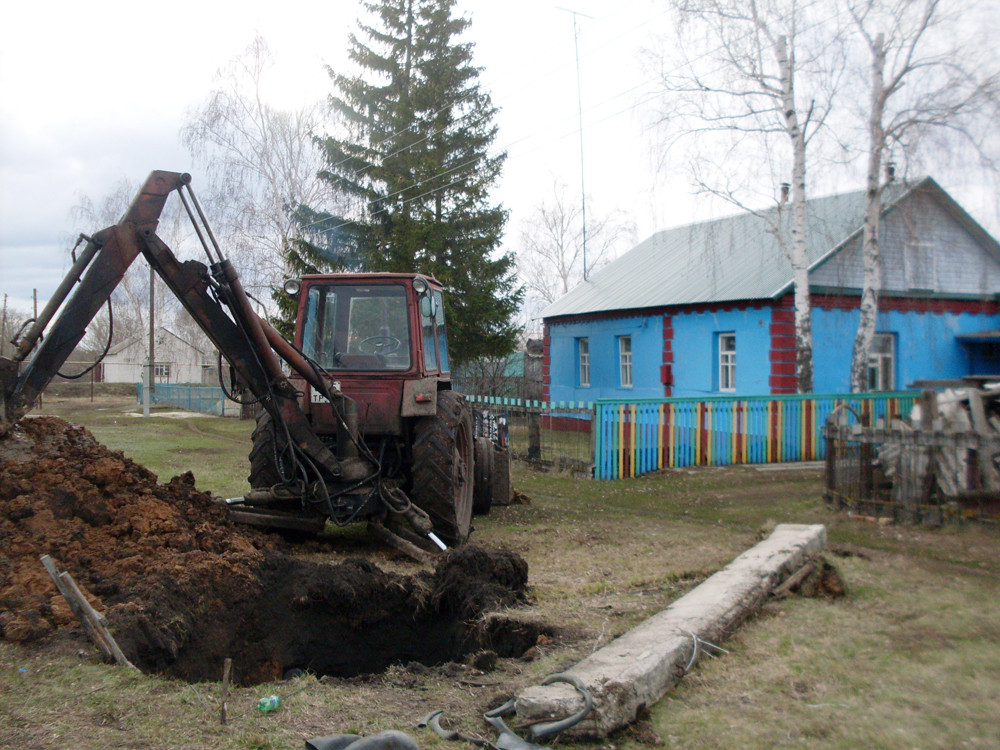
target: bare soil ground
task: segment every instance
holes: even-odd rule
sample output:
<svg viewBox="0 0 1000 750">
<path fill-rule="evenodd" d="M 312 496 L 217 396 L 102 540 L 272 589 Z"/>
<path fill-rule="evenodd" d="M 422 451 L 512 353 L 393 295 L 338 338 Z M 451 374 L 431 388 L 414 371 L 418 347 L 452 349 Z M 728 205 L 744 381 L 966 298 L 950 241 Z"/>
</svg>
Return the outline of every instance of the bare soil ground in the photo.
<svg viewBox="0 0 1000 750">
<path fill-rule="evenodd" d="M 46 553 L 65 566 L 107 618 L 125 655 L 143 670 L 196 681 L 217 677 L 223 659 L 232 655 L 238 682 L 252 684 L 279 679 L 291 668 L 340 677 L 377 672 L 398 661 L 437 664 L 488 646 L 504 656 L 518 656 L 531 645 L 522 635 L 512 638 L 496 620 L 489 630 L 467 626 L 486 611 L 524 601 L 528 566 L 518 555 L 468 546 L 445 555 L 434 570 L 408 576 L 385 571 L 362 558 L 329 565 L 293 557 L 280 537 L 232 524 L 221 506 L 196 489 L 190 472 L 161 484 L 149 470 L 99 444 L 87 430 L 51 416 L 24 419 L 0 444 L 0 625 L 0 635 L 8 641 L 29 642 L 78 624 L 37 560 Z"/>
</svg>

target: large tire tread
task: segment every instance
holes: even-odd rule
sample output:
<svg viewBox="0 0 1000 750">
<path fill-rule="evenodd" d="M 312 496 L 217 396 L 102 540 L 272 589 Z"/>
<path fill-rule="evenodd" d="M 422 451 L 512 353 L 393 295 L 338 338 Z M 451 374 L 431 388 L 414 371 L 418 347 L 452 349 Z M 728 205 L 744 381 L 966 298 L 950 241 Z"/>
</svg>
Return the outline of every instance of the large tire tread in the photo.
<svg viewBox="0 0 1000 750">
<path fill-rule="evenodd" d="M 494 471 L 494 448 L 492 442 L 487 438 L 481 437 L 475 439 L 475 466 L 474 471 L 475 479 L 473 509 L 473 515 L 489 515 L 493 500 L 491 484 Z"/>
<path fill-rule="evenodd" d="M 273 423 L 269 414 L 265 411 L 258 416 L 256 426 L 251 436 L 252 446 L 249 456 L 250 472 L 248 479 L 251 488 L 255 489 L 272 487 L 282 481 L 275 462 L 275 447 Z"/>
<path fill-rule="evenodd" d="M 473 499 L 473 452 L 472 417 L 461 396 L 451 391 L 441 391 L 438 395 L 436 416 L 420 418 L 415 427 L 412 451 L 412 485 L 410 494 L 415 504 L 430 516 L 436 534 L 451 546 L 464 543 L 470 534 Z"/>
</svg>

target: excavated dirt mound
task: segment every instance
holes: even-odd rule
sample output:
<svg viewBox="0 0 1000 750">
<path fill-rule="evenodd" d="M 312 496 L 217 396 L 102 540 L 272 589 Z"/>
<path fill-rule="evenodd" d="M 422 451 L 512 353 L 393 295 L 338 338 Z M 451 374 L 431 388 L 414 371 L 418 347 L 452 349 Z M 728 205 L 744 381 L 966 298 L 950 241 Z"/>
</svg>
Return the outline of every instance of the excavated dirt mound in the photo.
<svg viewBox="0 0 1000 750">
<path fill-rule="evenodd" d="M 196 489 L 190 473 L 160 484 L 149 470 L 99 444 L 88 431 L 52 417 L 25 419 L 0 443 L 0 635 L 10 641 L 31 641 L 77 623 L 38 560 L 45 553 L 70 572 L 98 609 L 104 612 L 123 651 L 139 667 L 191 680 L 218 679 L 224 657 L 232 657 L 238 681 L 248 683 L 274 679 L 293 666 L 342 677 L 379 670 L 395 662 L 441 663 L 486 647 L 503 656 L 514 656 L 531 647 L 545 627 L 493 617 L 469 626 L 484 611 L 523 600 L 528 565 L 515 554 L 466 547 L 445 553 L 434 572 L 408 576 L 389 573 L 362 559 L 330 566 L 291 557 L 281 538 L 231 523 L 224 509 Z"/>
</svg>

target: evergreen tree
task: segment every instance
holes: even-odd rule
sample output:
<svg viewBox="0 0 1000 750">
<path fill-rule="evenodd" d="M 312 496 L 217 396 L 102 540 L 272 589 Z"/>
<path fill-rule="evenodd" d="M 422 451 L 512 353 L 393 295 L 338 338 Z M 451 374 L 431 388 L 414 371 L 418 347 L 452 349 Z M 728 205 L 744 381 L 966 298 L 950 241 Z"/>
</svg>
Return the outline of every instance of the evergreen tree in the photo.
<svg viewBox="0 0 1000 750">
<path fill-rule="evenodd" d="M 288 238 L 285 243 L 282 257 L 286 268 L 294 275 L 358 271 L 364 268 L 359 256 L 358 242 L 352 227 L 325 211 L 319 211 L 304 205 L 299 205 L 292 211 L 292 216 L 301 229 L 300 236 Z M 277 313 L 270 318 L 270 323 L 286 338 L 290 340 L 294 337 L 295 324 L 299 300 L 290 296 L 280 287 L 272 287 L 271 295 L 277 307 Z"/>
<path fill-rule="evenodd" d="M 450 347 L 456 363 L 485 356 L 502 356 L 514 350 L 518 330 L 513 320 L 523 292 L 514 280 L 514 255 L 497 253 L 507 216 L 506 209 L 489 203 L 489 191 L 499 177 L 506 154 L 489 152 L 498 132 L 493 121 L 497 110 L 478 82 L 480 69 L 472 65 L 473 44 L 458 40 L 471 21 L 453 16 L 454 0 L 377 0 L 364 5 L 374 22 L 358 24 L 362 36 L 350 35 L 350 57 L 363 73 L 352 78 L 329 70 L 336 92 L 330 102 L 348 129 L 344 138 L 328 137 L 322 141 L 327 166 L 320 174 L 338 193 L 354 197 L 354 212 L 328 218 L 326 225 L 336 229 L 336 235 L 326 237 L 333 253 L 374 271 L 418 272 L 434 276 L 449 288 L 447 303 Z"/>
</svg>

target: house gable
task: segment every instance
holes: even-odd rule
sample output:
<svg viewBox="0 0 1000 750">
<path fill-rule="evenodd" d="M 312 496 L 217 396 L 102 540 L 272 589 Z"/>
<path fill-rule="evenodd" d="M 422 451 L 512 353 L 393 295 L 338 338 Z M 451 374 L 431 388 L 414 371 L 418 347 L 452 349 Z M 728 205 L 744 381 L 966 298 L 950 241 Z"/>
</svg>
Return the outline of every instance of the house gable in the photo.
<svg viewBox="0 0 1000 750">
<path fill-rule="evenodd" d="M 909 192 L 885 212 L 881 225 L 880 241 L 883 275 L 882 293 L 889 295 L 937 295 L 961 297 L 992 297 L 1000 291 L 1000 262 L 996 242 L 970 219 L 931 181 L 925 181 L 920 189 Z M 813 268 L 810 275 L 811 287 L 818 292 L 859 291 L 863 285 L 862 240 L 860 231 L 853 234 L 844 246 Z"/>
</svg>

